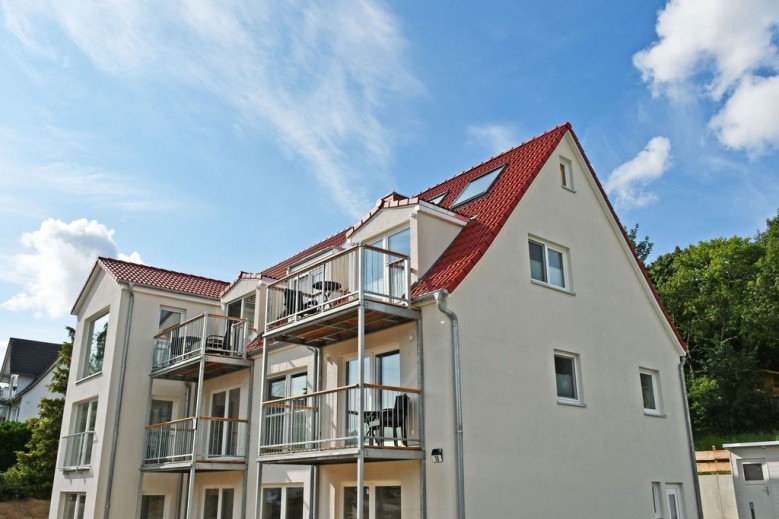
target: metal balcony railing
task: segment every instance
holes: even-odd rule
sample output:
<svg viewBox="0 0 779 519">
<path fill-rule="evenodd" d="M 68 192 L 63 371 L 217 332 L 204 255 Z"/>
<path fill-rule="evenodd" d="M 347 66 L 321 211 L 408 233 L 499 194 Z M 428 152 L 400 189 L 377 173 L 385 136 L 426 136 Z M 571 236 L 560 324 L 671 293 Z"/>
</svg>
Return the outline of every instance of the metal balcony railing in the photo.
<svg viewBox="0 0 779 519">
<path fill-rule="evenodd" d="M 245 459 L 245 444 L 248 427 L 248 420 L 213 417 L 200 417 L 197 421 L 193 416 L 167 422 L 149 425 L 145 429 L 144 464 L 158 464 L 196 461 L 209 461 Z"/>
<path fill-rule="evenodd" d="M 280 280 L 270 284 L 267 290 L 267 297 L 265 327 L 266 332 L 298 320 L 335 310 L 347 303 L 361 298 L 405 307 L 409 307 L 410 266 L 408 256 L 395 252 L 367 245 L 359 245 L 343 251 L 299 270 Z"/>
<path fill-rule="evenodd" d="M 64 445 L 64 454 L 60 468 L 64 470 L 69 470 L 86 469 L 91 465 L 92 455 L 92 451 L 94 440 L 94 431 L 76 433 L 63 437 L 61 441 Z"/>
<path fill-rule="evenodd" d="M 247 335 L 247 322 L 242 319 L 206 313 L 164 330 L 154 337 L 152 370 L 161 369 L 207 353 L 241 357 L 245 356 L 245 350 Z"/>
<path fill-rule="evenodd" d="M 367 384 L 361 392 L 358 384 L 297 396 L 265 402 L 263 406 L 260 455 L 341 449 L 358 446 L 359 428 L 363 428 L 365 445 L 377 447 L 420 447 L 419 416 L 421 393 L 418 389 Z M 359 419 L 359 399 L 362 394 L 364 401 L 364 413 L 362 423 Z"/>
<path fill-rule="evenodd" d="M 0 388 L 0 401 L 10 400 L 14 395 L 15 391 L 15 388 L 13 388 L 9 386 L 10 387 L 4 387 Z"/>
</svg>

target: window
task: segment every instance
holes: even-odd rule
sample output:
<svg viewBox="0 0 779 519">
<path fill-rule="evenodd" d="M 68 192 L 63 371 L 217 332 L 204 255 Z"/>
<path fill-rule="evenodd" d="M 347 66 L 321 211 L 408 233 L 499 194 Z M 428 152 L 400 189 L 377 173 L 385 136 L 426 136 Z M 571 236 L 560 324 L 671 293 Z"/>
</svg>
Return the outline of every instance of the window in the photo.
<svg viewBox="0 0 779 519">
<path fill-rule="evenodd" d="M 529 250 L 531 273 L 532 280 L 564 289 L 568 287 L 566 272 L 566 253 L 543 243 L 533 240 L 529 240 Z"/>
<path fill-rule="evenodd" d="M 654 515 L 654 519 L 662 519 L 663 516 L 662 511 L 661 488 L 659 482 L 652 482 L 651 491 L 652 489 L 652 496 Z"/>
<path fill-rule="evenodd" d="M 400 370 L 400 354 L 398 350 L 377 354 L 366 354 L 363 359 L 364 363 L 364 383 L 369 384 L 374 384 L 397 387 L 401 385 Z M 393 408 L 397 392 L 377 388 L 366 392 L 365 410 Z M 359 423 L 357 413 L 358 407 L 357 392 L 349 391 L 347 395 L 347 409 L 346 418 L 348 435 L 356 438 Z M 346 386 L 359 383 L 358 361 L 356 357 L 346 361 Z M 385 437 L 392 436 L 392 431 L 384 430 L 380 436 Z"/>
<path fill-rule="evenodd" d="M 574 354 L 557 352 L 554 356 L 555 371 L 557 395 L 559 403 L 568 403 L 581 404 L 581 391 L 579 377 L 579 357 Z"/>
<path fill-rule="evenodd" d="M 103 363 L 109 319 L 109 314 L 107 313 L 91 321 L 89 326 L 88 345 L 85 352 L 82 368 L 82 378 L 101 372 Z"/>
<path fill-rule="evenodd" d="M 568 189 L 572 191 L 574 190 L 573 181 L 572 168 L 572 164 L 570 160 L 560 157 L 560 168 L 561 186 Z"/>
<path fill-rule="evenodd" d="M 402 491 L 401 486 L 377 485 L 369 485 L 364 487 L 363 496 L 363 515 L 364 519 L 400 519 L 402 506 Z M 343 519 L 357 519 L 357 486 L 344 487 L 343 502 Z"/>
<path fill-rule="evenodd" d="M 644 413 L 652 415 L 661 415 L 661 407 L 659 389 L 659 379 L 658 372 L 652 370 L 640 369 L 640 380 L 643 403 Z"/>
<path fill-rule="evenodd" d="M 677 484 L 668 484 L 666 487 L 666 494 L 669 511 L 669 519 L 684 519 L 682 501 L 681 485 Z"/>
<path fill-rule="evenodd" d="M 156 424 L 168 422 L 172 420 L 173 412 L 173 402 L 166 400 L 159 400 L 153 399 L 151 404 L 149 424 Z"/>
<path fill-rule="evenodd" d="M 66 444 L 65 451 L 65 459 L 63 464 L 63 468 L 75 468 L 88 467 L 91 463 L 92 446 L 93 446 L 97 406 L 97 399 L 77 405 L 75 412 L 75 420 L 72 434 L 68 435 L 65 439 Z"/>
<path fill-rule="evenodd" d="M 303 519 L 304 515 L 304 487 L 276 487 L 263 489 L 262 516 L 263 519 Z"/>
<path fill-rule="evenodd" d="M 159 326 L 159 330 L 162 331 L 167 329 L 178 325 L 182 322 L 183 318 L 183 311 L 169 308 L 161 307 L 160 311 Z"/>
<path fill-rule="evenodd" d="M 205 492 L 203 519 L 233 519 L 234 489 L 230 488 L 208 488 Z"/>
<path fill-rule="evenodd" d="M 63 519 L 83 519 L 85 516 L 85 511 L 84 513 L 86 494 L 68 493 L 64 494 L 63 513 L 62 515 Z"/>
<path fill-rule="evenodd" d="M 498 176 L 506 166 L 505 164 L 485 174 L 470 181 L 470 182 L 451 205 L 453 207 L 466 203 L 482 195 L 488 191 Z"/>
<path fill-rule="evenodd" d="M 141 514 L 140 519 L 164 519 L 164 509 L 165 495 L 143 495 L 142 498 Z"/>
<path fill-rule="evenodd" d="M 743 463 L 742 466 L 743 477 L 745 481 L 756 481 L 763 482 L 765 478 L 763 472 L 762 463 Z"/>
<path fill-rule="evenodd" d="M 296 399 L 286 402 L 281 405 L 265 405 L 265 417 L 267 445 L 296 444 L 297 447 L 306 447 L 303 443 L 306 439 L 307 432 L 310 428 L 306 426 L 310 416 L 310 410 L 306 409 L 305 399 Z M 307 392 L 307 374 L 303 372 L 281 376 L 268 380 L 268 400 L 277 400 L 302 395 Z"/>
<path fill-rule="evenodd" d="M 234 388 L 229 390 L 212 393 L 210 416 L 218 419 L 207 420 L 209 431 L 209 436 L 207 455 L 212 456 L 236 456 L 241 449 L 239 433 L 242 423 L 238 422 L 240 405 L 240 388 Z"/>
<path fill-rule="evenodd" d="M 242 318 L 246 320 L 250 327 L 254 325 L 254 321 L 256 301 L 256 296 L 253 292 L 252 294 L 232 302 L 227 305 L 227 314 L 229 317 Z"/>
<path fill-rule="evenodd" d="M 406 292 L 405 288 L 405 262 L 399 256 L 368 249 L 366 249 L 363 268 L 365 272 L 365 290 L 378 296 L 388 296 L 392 300 L 403 297 Z M 371 246 L 391 251 L 409 257 L 411 252 L 411 239 L 410 228 L 406 227 L 376 239 L 370 242 Z"/>
<path fill-rule="evenodd" d="M 429 203 L 433 204 L 438 205 L 441 203 L 448 193 L 448 191 L 445 192 L 440 194 L 429 200 Z"/>
</svg>

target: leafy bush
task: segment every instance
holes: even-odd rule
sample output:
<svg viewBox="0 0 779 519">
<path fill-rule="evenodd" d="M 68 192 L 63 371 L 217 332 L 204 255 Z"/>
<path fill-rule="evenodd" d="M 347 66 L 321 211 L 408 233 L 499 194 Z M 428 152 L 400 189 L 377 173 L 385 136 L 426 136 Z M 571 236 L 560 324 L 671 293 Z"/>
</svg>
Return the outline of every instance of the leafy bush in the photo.
<svg viewBox="0 0 779 519">
<path fill-rule="evenodd" d="M 31 431 L 27 424 L 22 422 L 8 421 L 0 423 L 0 471 L 4 472 L 10 467 L 15 464 L 17 459 L 16 452 L 23 450 L 31 435 Z"/>
</svg>

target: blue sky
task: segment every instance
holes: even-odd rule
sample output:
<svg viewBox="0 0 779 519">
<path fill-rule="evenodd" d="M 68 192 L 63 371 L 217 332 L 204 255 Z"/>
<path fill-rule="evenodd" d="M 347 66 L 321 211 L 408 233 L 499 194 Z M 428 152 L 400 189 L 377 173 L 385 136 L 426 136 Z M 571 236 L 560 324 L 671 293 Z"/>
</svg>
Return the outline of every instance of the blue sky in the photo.
<svg viewBox="0 0 779 519">
<path fill-rule="evenodd" d="M 774 0 L 690 0 L 499 2 L 377 2 L 372 0 L 261 2 L 182 0 L 155 3 L 124 0 L 96 3 L 73 0 L 0 1 L 0 348 L 10 336 L 61 342 L 69 311 L 98 253 L 230 281 L 240 270 L 257 271 L 355 222 L 381 196 L 393 190 L 410 195 L 552 127 L 570 120 L 624 224 L 639 223 L 659 253 L 717 236 L 753 235 L 779 207 L 779 4 Z"/>
</svg>

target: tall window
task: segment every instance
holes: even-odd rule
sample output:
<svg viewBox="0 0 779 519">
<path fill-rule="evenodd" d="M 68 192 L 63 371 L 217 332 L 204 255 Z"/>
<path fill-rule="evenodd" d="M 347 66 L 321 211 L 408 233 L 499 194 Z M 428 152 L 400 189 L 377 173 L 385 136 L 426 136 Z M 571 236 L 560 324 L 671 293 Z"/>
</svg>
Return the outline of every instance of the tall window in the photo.
<svg viewBox="0 0 779 519">
<path fill-rule="evenodd" d="M 164 509 L 165 495 L 142 495 L 141 519 L 164 519 Z"/>
<path fill-rule="evenodd" d="M 179 310 L 162 307 L 160 310 L 159 327 L 160 331 L 179 325 L 182 321 L 183 315 L 183 311 Z"/>
<path fill-rule="evenodd" d="M 262 519 L 303 519 L 304 515 L 304 487 L 294 487 L 273 487 L 263 488 Z"/>
<path fill-rule="evenodd" d="M 307 425 L 311 416 L 311 410 L 306 407 L 304 399 L 295 399 L 276 405 L 269 405 L 265 406 L 266 422 L 267 445 L 295 444 L 302 448 L 301 442 L 305 441 L 308 429 Z M 305 372 L 273 378 L 268 381 L 268 400 L 277 400 L 295 396 L 304 395 L 307 391 L 307 376 Z"/>
<path fill-rule="evenodd" d="M 234 489 L 230 488 L 210 488 L 205 490 L 204 510 L 203 519 L 233 519 L 234 495 Z"/>
<path fill-rule="evenodd" d="M 86 495 L 82 493 L 64 493 L 63 514 L 63 519 L 82 519 L 86 516 L 84 511 L 85 505 Z"/>
<path fill-rule="evenodd" d="M 89 326 L 88 347 L 86 348 L 81 377 L 86 377 L 102 371 L 109 320 L 109 314 L 107 313 L 90 322 Z"/>
<path fill-rule="evenodd" d="M 405 278 L 404 261 L 398 256 L 370 250 L 366 250 L 364 261 L 365 279 L 365 290 L 378 295 L 387 295 L 393 298 L 400 298 L 405 292 Z M 381 237 L 371 242 L 372 246 L 408 256 L 411 252 L 411 239 L 410 228 L 404 228 Z"/>
<path fill-rule="evenodd" d="M 209 434 L 208 455 L 217 456 L 237 456 L 240 448 L 239 441 L 240 441 L 239 432 L 240 423 L 236 421 L 239 417 L 240 401 L 240 388 L 234 388 L 229 390 L 216 392 L 212 394 L 211 415 L 216 420 L 209 420 Z"/>
<path fill-rule="evenodd" d="M 682 501 L 681 485 L 677 484 L 666 484 L 666 496 L 669 509 L 669 519 L 684 519 Z"/>
<path fill-rule="evenodd" d="M 364 382 L 394 387 L 401 386 L 400 367 L 400 353 L 398 350 L 379 354 L 365 354 L 364 359 Z M 375 411 L 387 408 L 392 408 L 394 404 L 395 393 L 379 390 L 366 392 L 365 411 Z M 350 436 L 357 436 L 358 420 L 357 414 L 358 404 L 356 392 L 350 391 L 347 395 L 347 404 L 348 412 L 346 413 L 347 431 Z M 346 360 L 346 386 L 359 383 L 359 373 L 357 367 L 357 358 Z M 391 436 L 391 430 L 388 435 L 382 433 L 382 436 Z"/>
<path fill-rule="evenodd" d="M 66 436 L 66 443 L 64 467 L 69 468 L 86 467 L 91 464 L 91 459 L 96 419 L 96 415 L 98 400 L 91 400 L 77 405 L 75 412 L 75 420 L 72 434 Z"/>
<path fill-rule="evenodd" d="M 558 402 L 563 403 L 581 403 L 581 393 L 579 375 L 579 357 L 574 354 L 558 352 L 554 356 L 554 362 L 556 383 Z"/>
<path fill-rule="evenodd" d="M 560 157 L 560 168 L 561 186 L 570 190 L 574 189 L 573 183 L 572 168 L 572 164 L 570 160 Z"/>
<path fill-rule="evenodd" d="M 661 414 L 661 406 L 659 388 L 659 381 L 658 372 L 651 370 L 641 369 L 639 373 L 644 411 L 646 414 L 657 415 Z"/>
<path fill-rule="evenodd" d="M 400 486 L 378 485 L 370 485 L 364 487 L 363 498 L 363 517 L 366 519 L 400 519 L 402 507 L 402 490 Z M 343 519 L 357 519 L 357 486 L 351 486 L 349 487 L 344 487 L 343 502 Z"/>
<path fill-rule="evenodd" d="M 662 519 L 663 516 L 662 507 L 661 489 L 660 482 L 652 482 L 651 491 L 652 489 L 652 496 L 654 515 L 654 519 Z"/>
<path fill-rule="evenodd" d="M 535 281 L 555 286 L 561 288 L 568 288 L 568 283 L 566 277 L 566 255 L 563 251 L 543 243 L 529 239 L 529 251 L 531 271 L 531 278 Z"/>
</svg>

